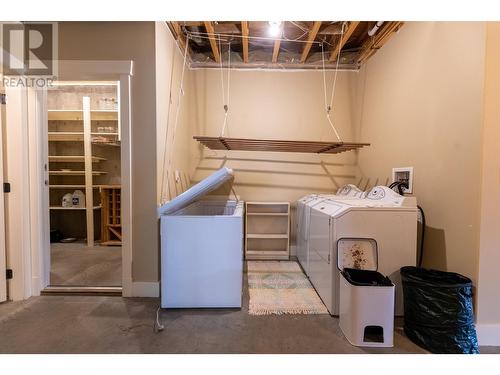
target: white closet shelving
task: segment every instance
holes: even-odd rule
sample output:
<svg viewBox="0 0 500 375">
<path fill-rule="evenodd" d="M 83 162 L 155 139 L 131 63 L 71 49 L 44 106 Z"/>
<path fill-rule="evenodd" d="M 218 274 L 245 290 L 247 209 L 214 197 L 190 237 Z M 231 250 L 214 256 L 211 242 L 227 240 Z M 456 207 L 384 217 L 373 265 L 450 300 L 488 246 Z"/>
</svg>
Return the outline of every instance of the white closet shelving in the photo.
<svg viewBox="0 0 500 375">
<path fill-rule="evenodd" d="M 49 104 L 48 117 L 49 127 L 48 136 L 49 148 L 48 167 L 50 199 L 51 203 L 49 207 L 51 213 L 74 211 L 86 212 L 86 236 L 88 246 L 94 246 L 94 213 L 102 208 L 100 204 L 100 195 L 96 194 L 102 185 L 109 182 L 94 183 L 94 178 L 101 178 L 109 174 L 105 166 L 111 165 L 107 157 L 94 154 L 93 144 L 99 147 L 120 146 L 120 132 L 119 113 L 116 100 L 118 94 L 116 85 L 109 85 L 105 88 L 98 89 L 95 85 L 87 87 L 83 85 L 64 85 L 49 92 Z M 62 207 L 62 197 L 68 193 L 73 193 L 74 189 L 85 192 L 85 207 Z M 100 108 L 103 102 L 109 103 L 109 97 L 113 97 L 114 108 Z M 62 226 L 67 225 L 68 220 L 54 216 L 57 225 Z M 81 226 L 81 221 L 74 219 L 77 226 Z"/>
<path fill-rule="evenodd" d="M 249 260 L 285 260 L 289 259 L 289 246 L 290 224 L 289 214 L 290 210 L 290 206 L 288 202 L 246 202 L 245 239 L 245 257 Z"/>
</svg>

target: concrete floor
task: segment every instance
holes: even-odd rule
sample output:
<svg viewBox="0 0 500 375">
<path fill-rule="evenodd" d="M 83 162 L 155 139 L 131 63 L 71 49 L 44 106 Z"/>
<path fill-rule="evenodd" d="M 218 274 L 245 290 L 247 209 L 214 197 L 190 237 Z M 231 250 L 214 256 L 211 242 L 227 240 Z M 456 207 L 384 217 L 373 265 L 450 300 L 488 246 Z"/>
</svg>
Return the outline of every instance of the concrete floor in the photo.
<svg viewBox="0 0 500 375">
<path fill-rule="evenodd" d="M 34 297 L 25 302 L 0 304 L 0 353 L 340 353 L 425 353 L 422 349 L 412 343 L 404 335 L 398 318 L 394 348 L 359 348 L 351 346 L 344 338 L 339 328 L 338 319 L 325 315 L 248 316 L 248 288 L 244 290 L 244 307 L 240 310 L 195 309 L 191 310 L 162 310 L 161 317 L 166 330 L 156 334 L 152 328 L 159 299 L 82 296 L 50 296 Z M 483 353 L 500 353 L 500 348 L 481 348 Z"/>
<path fill-rule="evenodd" d="M 121 262 L 121 247 L 98 246 L 88 247 L 84 243 L 78 242 L 65 244 L 61 243 L 55 243 L 51 244 L 51 263 L 50 284 L 53 286 L 121 286 L 122 271 Z"/>
</svg>

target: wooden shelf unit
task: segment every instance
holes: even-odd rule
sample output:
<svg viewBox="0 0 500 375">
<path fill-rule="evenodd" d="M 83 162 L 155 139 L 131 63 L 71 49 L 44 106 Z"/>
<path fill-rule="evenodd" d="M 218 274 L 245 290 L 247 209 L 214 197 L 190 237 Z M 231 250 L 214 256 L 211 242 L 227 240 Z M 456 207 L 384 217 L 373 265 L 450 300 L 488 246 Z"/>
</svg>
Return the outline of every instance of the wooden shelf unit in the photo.
<svg viewBox="0 0 500 375">
<path fill-rule="evenodd" d="M 245 202 L 245 258 L 248 260 L 289 260 L 290 215 L 290 206 L 289 202 Z"/>
<path fill-rule="evenodd" d="M 122 232 L 121 209 L 121 186 L 117 185 L 101 186 L 101 201 L 102 205 L 101 218 L 101 226 L 102 224 L 101 233 L 101 245 L 108 246 L 121 246 L 122 242 Z"/>
</svg>

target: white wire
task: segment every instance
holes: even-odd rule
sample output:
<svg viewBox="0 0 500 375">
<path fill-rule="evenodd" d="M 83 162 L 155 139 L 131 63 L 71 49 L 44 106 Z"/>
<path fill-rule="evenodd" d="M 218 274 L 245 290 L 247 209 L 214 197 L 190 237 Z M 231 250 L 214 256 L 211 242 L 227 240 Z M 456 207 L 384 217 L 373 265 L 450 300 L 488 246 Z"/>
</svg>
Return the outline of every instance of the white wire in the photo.
<svg viewBox="0 0 500 375">
<path fill-rule="evenodd" d="M 164 330 L 164 326 L 165 325 L 161 324 L 159 317 L 159 313 L 161 309 L 161 306 L 159 306 L 156 313 L 156 330 L 159 332 Z"/>
<path fill-rule="evenodd" d="M 221 71 L 221 81 L 223 96 L 224 111 L 225 111 L 224 119 L 220 137 L 223 137 L 227 126 L 230 100 L 230 82 L 231 60 L 231 45 L 229 42 L 228 51 L 228 58 L 227 89 L 227 102 L 225 99 L 223 76 L 222 61 L 222 52 L 221 55 L 221 60 L 220 58 L 221 63 L 220 67 Z"/>
<path fill-rule="evenodd" d="M 319 44 L 323 43 L 320 41 L 294 40 L 290 40 L 282 38 L 269 37 L 255 36 L 245 36 L 241 35 L 231 34 L 218 33 L 217 36 L 227 37 L 228 38 L 233 39 L 235 38 L 246 39 L 267 40 L 276 41 L 276 40 L 288 42 L 304 43 L 311 44 Z M 191 31 L 186 31 L 186 35 L 192 37 L 190 38 L 197 37 L 207 39 L 213 39 L 213 35 L 205 32 Z"/>
<path fill-rule="evenodd" d="M 219 46 L 220 66 L 221 79 L 222 97 L 222 102 L 224 106 L 225 104 L 225 97 L 224 82 L 223 69 L 222 54 L 220 37 L 219 35 L 218 42 Z"/>
<path fill-rule="evenodd" d="M 322 43 L 321 45 L 322 62 L 323 78 L 324 97 L 325 110 L 327 110 L 328 105 L 327 100 L 327 95 L 326 78 L 325 59 L 324 52 L 324 48 Z"/>
<path fill-rule="evenodd" d="M 187 57 L 188 48 L 189 42 L 189 38 L 187 38 L 185 47 L 183 65 L 180 84 L 179 89 L 178 100 L 177 104 L 175 121 L 174 126 L 172 138 L 172 143 L 170 148 L 168 168 L 166 173 L 167 177 L 167 184 L 170 197 L 170 181 L 168 177 L 171 167 L 173 153 L 175 141 L 175 137 L 179 118 L 181 105 L 182 101 L 182 97 L 184 96 L 184 87 L 183 87 L 185 72 Z M 161 203 L 164 203 L 163 198 L 163 187 L 162 188 Z M 163 185 L 163 180 L 162 182 L 162 187 Z M 167 144 L 164 145 L 167 147 Z"/>
<path fill-rule="evenodd" d="M 335 70 L 331 96 L 330 105 L 328 105 L 326 85 L 325 60 L 323 44 L 321 44 L 322 58 L 323 75 L 324 89 L 324 94 L 326 115 L 327 119 L 337 138 L 339 142 L 343 142 L 335 126 L 334 125 L 330 115 L 331 110 L 333 107 L 333 102 L 335 94 L 336 85 L 338 72 L 338 68 L 340 60 L 340 55 L 344 30 L 345 22 L 342 26 L 342 29 L 339 41 L 339 52 L 337 57 L 336 66 Z"/>
<path fill-rule="evenodd" d="M 339 41 L 339 51 L 337 57 L 335 72 L 334 77 L 334 83 L 333 83 L 331 99 L 330 108 L 334 107 L 333 106 L 333 102 L 335 91 L 337 79 L 338 69 L 339 64 L 340 60 L 340 56 L 342 44 L 343 34 L 344 34 L 344 30 L 345 22 L 342 26 L 341 33 Z"/>
</svg>

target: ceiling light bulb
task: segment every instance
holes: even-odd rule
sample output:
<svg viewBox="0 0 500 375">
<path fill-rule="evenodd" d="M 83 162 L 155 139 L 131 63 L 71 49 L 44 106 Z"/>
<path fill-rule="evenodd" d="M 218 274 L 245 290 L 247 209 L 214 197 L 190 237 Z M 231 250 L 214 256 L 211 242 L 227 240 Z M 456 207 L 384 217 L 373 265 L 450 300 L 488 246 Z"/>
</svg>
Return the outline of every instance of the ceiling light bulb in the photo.
<svg viewBox="0 0 500 375">
<path fill-rule="evenodd" d="M 269 21 L 269 28 L 268 32 L 269 36 L 274 37 L 280 36 L 281 34 L 281 21 Z"/>
</svg>

